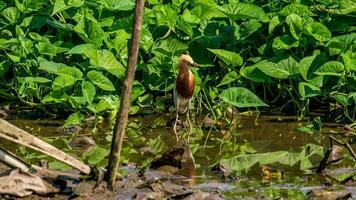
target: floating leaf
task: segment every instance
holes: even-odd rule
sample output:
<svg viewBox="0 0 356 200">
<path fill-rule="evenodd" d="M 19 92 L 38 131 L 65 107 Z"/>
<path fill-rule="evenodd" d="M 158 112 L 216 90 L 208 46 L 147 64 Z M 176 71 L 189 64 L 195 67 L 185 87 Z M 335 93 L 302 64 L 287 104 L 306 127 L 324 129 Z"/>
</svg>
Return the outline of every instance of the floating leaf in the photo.
<svg viewBox="0 0 356 200">
<path fill-rule="evenodd" d="M 65 120 L 64 127 L 68 127 L 72 125 L 79 124 L 81 123 L 84 118 L 84 117 L 81 113 L 77 112 L 72 114 Z"/>
<path fill-rule="evenodd" d="M 299 160 L 299 153 L 290 152 L 286 151 L 276 151 L 274 152 L 262 153 L 252 154 L 240 155 L 230 158 L 226 159 L 222 159 L 219 164 L 225 168 L 230 170 L 237 171 L 244 171 L 249 169 L 254 165 L 258 163 L 258 164 L 263 165 L 269 164 L 278 163 L 291 166 L 295 165 Z"/>
<path fill-rule="evenodd" d="M 256 96 L 256 95 L 246 88 L 240 87 L 233 87 L 227 89 L 223 91 L 220 95 L 221 100 L 225 102 L 234 106 L 238 107 L 239 108 L 250 107 L 269 106 L 266 104 Z"/>
</svg>

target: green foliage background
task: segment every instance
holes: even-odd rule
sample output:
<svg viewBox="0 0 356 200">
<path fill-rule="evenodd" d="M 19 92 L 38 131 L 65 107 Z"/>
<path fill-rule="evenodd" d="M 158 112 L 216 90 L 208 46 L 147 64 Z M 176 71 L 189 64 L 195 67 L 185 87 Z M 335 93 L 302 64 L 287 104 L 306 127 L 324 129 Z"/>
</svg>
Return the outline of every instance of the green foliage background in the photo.
<svg viewBox="0 0 356 200">
<path fill-rule="evenodd" d="M 174 83 L 177 57 L 182 53 L 189 53 L 201 67 L 193 72 L 197 78 L 196 97 L 193 105 L 199 110 L 209 110 L 215 117 L 219 117 L 228 104 L 241 108 L 263 106 L 278 107 L 282 111 L 288 110 L 302 117 L 307 114 L 310 105 L 335 104 L 350 121 L 354 119 L 356 96 L 356 2 L 352 0 L 304 0 L 288 1 L 278 0 L 246 1 L 230 0 L 163 0 L 147 0 L 145 10 L 140 47 L 140 57 L 133 89 L 131 114 L 147 108 L 160 112 L 168 111 L 172 104 L 171 93 Z M 16 0 L 12 1 L 0 0 L 0 97 L 2 105 L 15 104 L 20 103 L 53 112 L 80 112 L 95 115 L 112 110 L 116 112 L 127 59 L 128 46 L 132 29 L 132 20 L 134 1 L 130 0 Z"/>
</svg>

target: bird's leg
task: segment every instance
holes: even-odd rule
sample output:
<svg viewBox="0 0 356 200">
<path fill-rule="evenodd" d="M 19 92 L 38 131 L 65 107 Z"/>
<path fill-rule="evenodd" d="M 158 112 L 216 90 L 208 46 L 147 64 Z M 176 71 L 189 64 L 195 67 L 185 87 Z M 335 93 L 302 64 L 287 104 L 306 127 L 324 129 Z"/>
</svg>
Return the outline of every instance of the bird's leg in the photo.
<svg viewBox="0 0 356 200">
<path fill-rule="evenodd" d="M 179 139 L 178 134 L 176 129 L 178 120 L 178 115 L 179 115 L 177 110 L 176 114 L 176 118 L 173 129 L 174 129 L 175 135 L 178 142 Z"/>
<path fill-rule="evenodd" d="M 187 110 L 187 120 L 189 128 L 188 126 L 189 130 L 188 128 L 188 141 L 189 143 L 190 135 L 191 131 L 192 133 L 192 126 L 189 115 L 189 107 Z"/>
</svg>

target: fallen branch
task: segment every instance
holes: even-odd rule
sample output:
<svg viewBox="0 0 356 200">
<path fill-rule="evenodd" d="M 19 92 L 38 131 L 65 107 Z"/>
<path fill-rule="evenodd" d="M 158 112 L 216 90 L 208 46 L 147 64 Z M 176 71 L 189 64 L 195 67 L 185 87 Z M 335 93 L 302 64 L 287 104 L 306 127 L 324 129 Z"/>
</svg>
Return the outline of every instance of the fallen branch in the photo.
<svg viewBox="0 0 356 200">
<path fill-rule="evenodd" d="M 91 170 L 89 166 L 76 159 L 60 150 L 53 146 L 36 137 L 21 129 L 2 119 L 0 119 L 0 137 L 16 143 L 22 145 L 50 156 L 71 166 L 86 174 L 90 174 Z"/>
<path fill-rule="evenodd" d="M 31 166 L 18 158 L 14 155 L 11 153 L 0 147 L 0 162 L 1 162 L 12 168 L 18 168 L 25 172 L 29 172 Z"/>
</svg>

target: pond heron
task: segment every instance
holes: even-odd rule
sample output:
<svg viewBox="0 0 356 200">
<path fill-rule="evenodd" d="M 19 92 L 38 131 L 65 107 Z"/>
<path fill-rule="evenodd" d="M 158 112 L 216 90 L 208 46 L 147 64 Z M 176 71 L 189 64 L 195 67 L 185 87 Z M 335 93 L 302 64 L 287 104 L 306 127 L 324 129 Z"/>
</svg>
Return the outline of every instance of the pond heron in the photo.
<svg viewBox="0 0 356 200">
<path fill-rule="evenodd" d="M 195 83 L 195 78 L 191 70 L 192 67 L 196 67 L 198 66 L 189 55 L 183 54 L 179 57 L 178 64 L 179 72 L 177 76 L 175 84 L 173 93 L 174 103 L 176 110 L 176 119 L 174 125 L 174 130 L 177 140 L 179 139 L 178 136 L 176 129 L 179 113 L 183 114 L 186 113 L 189 127 L 188 139 L 189 141 L 189 135 L 192 129 L 192 127 L 189 116 L 189 105 L 191 101 L 192 97 L 194 93 Z"/>
</svg>

